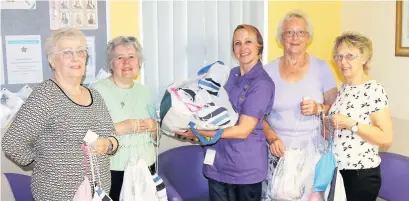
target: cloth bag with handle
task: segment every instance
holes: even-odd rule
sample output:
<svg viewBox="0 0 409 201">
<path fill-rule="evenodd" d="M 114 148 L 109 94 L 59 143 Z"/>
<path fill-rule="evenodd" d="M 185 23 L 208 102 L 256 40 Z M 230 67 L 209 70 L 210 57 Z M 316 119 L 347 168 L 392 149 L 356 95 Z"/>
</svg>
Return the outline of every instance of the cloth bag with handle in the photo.
<svg viewBox="0 0 409 201">
<path fill-rule="evenodd" d="M 90 182 L 87 175 L 88 169 L 88 159 L 87 161 L 88 156 L 86 150 L 84 152 L 84 149 L 86 149 L 82 144 L 81 147 L 84 153 L 84 162 L 83 162 L 85 169 L 84 175 L 84 179 L 83 181 L 78 188 L 74 196 L 73 201 L 92 201 L 92 190 L 90 184 Z"/>
<path fill-rule="evenodd" d="M 124 173 L 124 177 L 121 191 L 120 196 L 120 201 L 140 201 L 144 200 L 148 201 L 159 201 L 159 200 L 156 194 L 156 186 L 149 171 L 148 167 L 144 159 L 132 157 L 128 163 Z"/>
<path fill-rule="evenodd" d="M 132 153 L 124 172 L 124 177 L 120 194 L 120 201 L 149 201 L 168 201 L 167 196 L 165 185 L 163 181 L 157 173 L 158 169 L 158 155 L 159 151 L 158 148 L 160 137 L 159 124 L 157 124 L 156 135 L 156 141 L 153 142 L 156 146 L 156 169 L 154 174 L 150 173 L 148 166 L 143 158 L 135 155 L 133 151 L 130 153 Z M 152 105 L 148 108 L 151 118 L 158 120 L 155 109 L 154 110 Z"/>
<path fill-rule="evenodd" d="M 94 160 L 92 155 L 90 155 L 90 146 L 88 146 L 82 143 L 81 148 L 84 153 L 84 162 L 86 174 L 88 171 L 88 159 L 89 157 L 92 180 L 92 184 L 94 188 L 94 195 L 92 195 L 92 189 L 90 185 L 90 182 L 87 176 L 84 176 L 84 180 L 81 184 L 77 190 L 76 194 L 74 196 L 73 201 L 112 201 L 112 200 L 104 190 L 98 186 L 95 177 L 95 173 L 93 161 Z M 101 183 L 100 174 L 97 159 L 95 156 L 95 160 L 98 177 L 99 185 L 102 186 Z"/>
<path fill-rule="evenodd" d="M 183 131 L 188 128 L 206 130 L 214 130 L 223 129 L 235 125 L 238 119 L 238 115 L 234 110 L 229 100 L 228 94 L 223 87 L 227 81 L 230 74 L 230 68 L 224 65 L 223 62 L 218 61 L 204 67 L 198 72 L 196 77 L 180 82 L 175 82 L 169 85 L 162 100 L 160 113 L 161 119 L 161 129 L 166 135 L 175 136 L 174 131 Z M 218 136 L 211 139 L 205 138 L 194 139 L 205 145 L 213 143 L 218 140 Z"/>
</svg>

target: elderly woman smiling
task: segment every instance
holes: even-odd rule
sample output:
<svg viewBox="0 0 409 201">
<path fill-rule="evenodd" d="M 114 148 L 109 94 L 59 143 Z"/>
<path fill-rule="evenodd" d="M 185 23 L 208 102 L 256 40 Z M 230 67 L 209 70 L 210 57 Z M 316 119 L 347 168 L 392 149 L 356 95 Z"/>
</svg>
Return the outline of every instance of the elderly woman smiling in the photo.
<svg viewBox="0 0 409 201">
<path fill-rule="evenodd" d="M 107 51 L 107 64 L 112 74 L 110 77 L 99 81 L 92 86 L 100 92 L 104 99 L 114 123 L 119 136 L 118 138 L 121 145 L 116 154 L 111 157 L 111 165 L 112 187 L 110 192 L 110 196 L 114 201 L 119 200 L 120 193 L 122 186 L 124 171 L 128 160 L 132 157 L 143 158 L 149 166 L 152 174 L 155 170 L 156 153 L 154 147 L 154 134 L 157 128 L 156 121 L 152 118 L 154 111 L 154 105 L 151 92 L 149 88 L 134 81 L 133 78 L 139 74 L 142 62 L 142 47 L 136 38 L 131 36 L 120 36 L 108 42 Z"/>
<path fill-rule="evenodd" d="M 323 144 L 324 140 L 319 134 L 320 123 L 317 119 L 328 112 L 330 106 L 334 101 L 337 93 L 335 80 L 333 75 L 329 66 L 325 61 L 307 53 L 307 48 L 313 37 L 313 27 L 307 16 L 303 13 L 299 11 L 291 11 L 285 15 L 279 24 L 277 34 L 277 38 L 284 48 L 284 54 L 264 67 L 276 85 L 276 96 L 272 110 L 264 124 L 264 130 L 272 154 L 269 155 L 269 172 L 266 181 L 264 182 L 263 199 L 261 200 L 267 201 L 274 200 L 271 193 L 273 174 L 279 158 L 283 156 L 286 148 L 291 144 L 291 148 L 306 148 L 311 141 L 316 144 Z M 301 200 L 306 200 L 309 194 L 305 192 Z M 309 100 L 304 100 L 305 97 L 309 97 Z M 293 131 L 297 129 L 296 133 Z M 312 187 L 312 180 L 310 184 Z"/>
<path fill-rule="evenodd" d="M 53 32 L 46 42 L 46 52 L 49 63 L 53 71 L 53 79 L 45 81 L 37 86 L 19 111 L 14 121 L 2 139 L 2 147 L 5 153 L 21 165 L 26 166 L 32 163 L 34 167 L 32 175 L 31 188 L 35 200 L 72 200 L 76 191 L 84 179 L 85 168 L 83 163 L 84 154 L 80 147 L 88 129 L 100 135 L 93 146 L 97 161 L 99 173 L 102 185 L 102 190 L 108 192 L 111 186 L 109 170 L 109 157 L 105 154 L 112 154 L 116 151 L 118 144 L 114 135 L 115 129 L 107 109 L 100 94 L 95 90 L 86 88 L 80 85 L 85 72 L 85 65 L 87 56 L 85 35 L 77 29 L 61 29 Z M 86 174 L 91 178 L 90 170 Z"/>
</svg>

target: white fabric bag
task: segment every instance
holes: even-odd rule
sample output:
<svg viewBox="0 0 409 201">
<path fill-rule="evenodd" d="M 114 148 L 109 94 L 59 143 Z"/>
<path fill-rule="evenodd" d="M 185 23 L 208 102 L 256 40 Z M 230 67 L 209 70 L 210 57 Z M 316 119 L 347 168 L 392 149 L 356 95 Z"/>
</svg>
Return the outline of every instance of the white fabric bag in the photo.
<svg viewBox="0 0 409 201">
<path fill-rule="evenodd" d="M 312 139 L 308 140 L 308 144 L 306 148 L 292 148 L 294 137 L 293 138 L 290 144 L 286 149 L 283 156 L 280 159 L 274 171 L 271 186 L 271 194 L 274 199 L 278 201 L 307 200 L 312 190 L 315 170 L 315 166 L 321 156 L 321 154 L 318 146 L 314 144 Z M 298 126 L 303 117 L 296 125 L 294 131 L 294 136 L 298 131 Z M 314 129 L 315 136 L 320 135 L 319 129 Z"/>
<path fill-rule="evenodd" d="M 239 116 L 234 110 L 229 100 L 228 94 L 223 87 L 227 81 L 230 73 L 230 68 L 224 65 L 220 62 L 216 62 L 205 67 L 200 70 L 197 77 L 180 82 L 175 82 L 169 85 L 167 89 L 168 96 L 165 94 L 161 104 L 161 110 L 167 110 L 165 111 L 161 111 L 161 129 L 166 135 L 174 136 L 174 131 L 184 131 L 183 129 L 189 128 L 189 123 L 192 122 L 195 124 L 195 129 L 212 130 L 222 129 L 235 125 Z"/>
<path fill-rule="evenodd" d="M 140 159 L 131 158 L 127 165 L 124 173 L 124 177 L 121 191 L 120 196 L 120 201 L 159 201 L 159 200 L 156 194 L 156 186 L 148 169 L 148 165 L 146 163 L 144 159 L 138 158 Z"/>
</svg>

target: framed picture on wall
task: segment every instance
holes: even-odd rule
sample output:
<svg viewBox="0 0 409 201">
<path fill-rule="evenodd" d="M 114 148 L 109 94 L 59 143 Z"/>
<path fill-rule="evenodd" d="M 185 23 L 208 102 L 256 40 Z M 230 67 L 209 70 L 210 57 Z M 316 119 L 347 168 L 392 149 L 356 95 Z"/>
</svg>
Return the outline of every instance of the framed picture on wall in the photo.
<svg viewBox="0 0 409 201">
<path fill-rule="evenodd" d="M 395 56 L 408 56 L 409 58 L 409 1 L 398 1 L 400 0 L 396 1 L 396 23 L 395 50 Z"/>
</svg>

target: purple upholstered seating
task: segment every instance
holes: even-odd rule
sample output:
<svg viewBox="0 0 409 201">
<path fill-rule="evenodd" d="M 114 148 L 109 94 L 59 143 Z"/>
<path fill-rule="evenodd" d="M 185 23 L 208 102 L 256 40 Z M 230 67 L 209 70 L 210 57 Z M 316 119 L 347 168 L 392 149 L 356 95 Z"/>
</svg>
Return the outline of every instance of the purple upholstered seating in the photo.
<svg viewBox="0 0 409 201">
<path fill-rule="evenodd" d="M 163 180 L 166 186 L 166 189 L 169 201 L 209 201 L 208 192 L 208 183 L 202 172 L 202 168 L 204 159 L 204 151 L 202 147 L 198 145 L 189 145 L 187 146 L 183 146 L 172 149 L 160 154 L 158 161 L 159 166 L 158 173 Z"/>
<path fill-rule="evenodd" d="M 380 197 L 389 201 L 409 201 L 409 157 L 397 154 L 385 152 L 380 152 L 379 154 L 382 160 L 381 165 L 381 171 L 382 185 L 380 190 L 379 197 Z"/>
<path fill-rule="evenodd" d="M 12 173 L 4 173 L 7 179 L 11 189 L 14 197 L 16 201 L 32 201 L 33 199 L 30 186 L 31 177 L 27 175 Z"/>
</svg>

